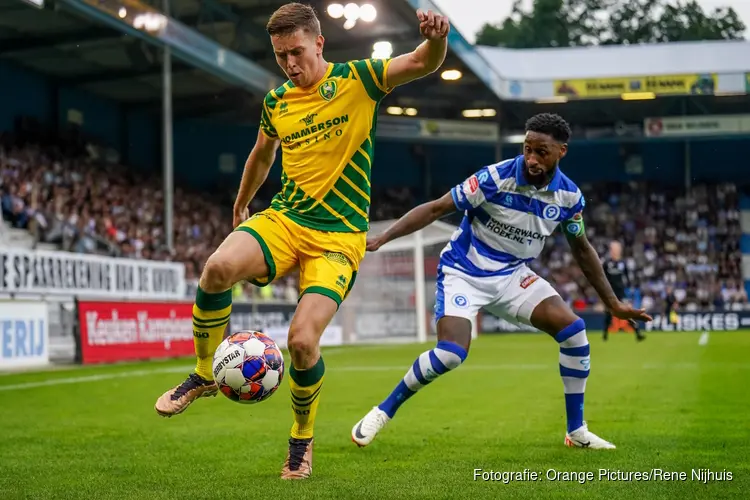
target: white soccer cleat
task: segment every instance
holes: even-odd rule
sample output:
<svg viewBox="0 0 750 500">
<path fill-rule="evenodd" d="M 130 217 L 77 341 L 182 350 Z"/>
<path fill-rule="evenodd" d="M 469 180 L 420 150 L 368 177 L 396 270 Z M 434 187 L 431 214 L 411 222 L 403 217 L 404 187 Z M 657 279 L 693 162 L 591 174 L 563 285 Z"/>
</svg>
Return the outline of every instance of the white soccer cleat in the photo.
<svg viewBox="0 0 750 500">
<path fill-rule="evenodd" d="M 371 443 L 379 431 L 383 429 L 390 419 L 386 413 L 375 406 L 371 411 L 352 428 L 352 441 L 360 447 L 364 447 Z"/>
<path fill-rule="evenodd" d="M 577 447 L 593 449 L 616 449 L 615 445 L 601 438 L 589 431 L 585 421 L 581 427 L 571 432 L 566 434 L 564 444 L 569 447 Z"/>
</svg>

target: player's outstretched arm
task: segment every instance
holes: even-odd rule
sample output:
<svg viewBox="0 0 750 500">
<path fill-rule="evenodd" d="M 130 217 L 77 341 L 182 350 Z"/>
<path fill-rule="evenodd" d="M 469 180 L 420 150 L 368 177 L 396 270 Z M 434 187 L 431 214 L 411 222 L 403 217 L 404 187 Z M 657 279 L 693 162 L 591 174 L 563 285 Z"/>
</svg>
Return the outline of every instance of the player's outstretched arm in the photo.
<svg viewBox="0 0 750 500">
<path fill-rule="evenodd" d="M 623 319 L 630 319 L 642 321 L 652 321 L 652 317 L 645 313 L 645 309 L 635 309 L 619 300 L 616 296 L 607 278 L 598 255 L 586 236 L 581 214 L 577 214 L 572 220 L 563 222 L 563 231 L 569 243 L 572 254 L 588 281 L 594 288 L 608 310 L 616 317 Z"/>
<path fill-rule="evenodd" d="M 447 51 L 447 37 L 450 27 L 447 17 L 429 11 L 425 12 L 420 9 L 416 12 L 420 25 L 420 32 L 426 40 L 422 43 L 412 52 L 395 57 L 389 64 L 386 75 L 387 86 L 392 87 L 405 84 L 433 73 L 440 67 L 445 59 Z"/>
<path fill-rule="evenodd" d="M 278 138 L 270 138 L 259 129 L 257 141 L 246 161 L 233 212 L 233 227 L 237 227 L 241 223 L 249 217 L 248 205 L 255 195 L 260 187 L 266 179 L 270 169 L 274 162 L 276 154 L 280 141 Z"/>
<path fill-rule="evenodd" d="M 427 226 L 438 219 L 457 210 L 451 193 L 450 192 L 440 198 L 423 204 L 416 207 L 403 216 L 383 233 L 372 238 L 368 238 L 367 245 L 367 251 L 376 251 L 383 245 L 388 242 L 401 237 L 412 233 Z"/>
</svg>

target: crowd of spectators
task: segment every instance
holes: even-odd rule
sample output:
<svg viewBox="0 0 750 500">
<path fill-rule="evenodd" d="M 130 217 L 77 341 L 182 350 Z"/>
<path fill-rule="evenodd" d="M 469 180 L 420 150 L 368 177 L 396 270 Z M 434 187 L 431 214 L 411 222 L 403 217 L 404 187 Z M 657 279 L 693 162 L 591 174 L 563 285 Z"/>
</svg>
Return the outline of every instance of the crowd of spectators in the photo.
<svg viewBox="0 0 750 500">
<path fill-rule="evenodd" d="M 687 190 L 661 187 L 657 189 L 645 183 L 582 186 L 587 200 L 585 219 L 588 237 L 600 255 L 605 256 L 612 239 L 623 244 L 623 257 L 634 285 L 629 291 L 631 301 L 649 310 L 663 310 L 665 299 L 671 291 L 679 303 L 678 307 L 686 311 L 734 309 L 746 307 L 748 300 L 742 281 L 740 238 L 742 231 L 740 226 L 739 195 L 734 184 L 698 185 Z M 573 261 L 561 234 L 549 239 L 542 257 L 534 265 L 537 271 L 555 284 L 562 295 L 578 310 L 602 307 L 595 292 Z"/>
<path fill-rule="evenodd" d="M 73 155 L 58 148 L 16 143 L 0 140 L 0 189 L 3 218 L 15 227 L 30 230 L 38 242 L 51 243 L 66 251 L 142 259 L 171 260 L 185 263 L 188 282 L 195 286 L 204 262 L 231 229 L 232 192 L 203 194 L 176 187 L 174 195 L 174 249 L 167 248 L 164 230 L 163 190 L 160 177 L 91 159 L 83 150 Z M 603 257 L 611 239 L 622 241 L 625 260 L 634 282 L 631 299 L 648 309 L 660 308 L 667 293 L 671 291 L 686 310 L 741 307 L 748 302 L 741 279 L 740 224 L 737 187 L 730 184 L 696 186 L 688 190 L 657 188 L 641 183 L 583 186 L 588 201 L 585 217 L 589 238 Z M 543 255 L 532 266 L 555 285 L 566 300 L 576 309 L 602 308 L 596 294 L 573 261 L 561 233 L 549 238 Z M 372 220 L 398 218 L 416 203 L 413 193 L 407 188 L 378 190 L 373 194 Z M 297 300 L 296 276 L 292 276 L 262 290 L 240 283 L 234 291 L 238 300 L 251 295 L 265 299 Z M 264 200 L 256 200 L 251 208 L 256 211 L 266 206 Z"/>
</svg>

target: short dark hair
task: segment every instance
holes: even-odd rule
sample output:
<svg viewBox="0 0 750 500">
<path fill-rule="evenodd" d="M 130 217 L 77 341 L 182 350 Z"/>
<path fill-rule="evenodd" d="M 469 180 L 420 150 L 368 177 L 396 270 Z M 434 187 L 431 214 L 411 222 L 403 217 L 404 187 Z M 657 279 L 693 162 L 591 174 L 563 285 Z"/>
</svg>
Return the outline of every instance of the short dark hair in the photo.
<svg viewBox="0 0 750 500">
<path fill-rule="evenodd" d="M 549 113 L 540 113 L 530 118 L 526 123 L 525 128 L 526 132 L 534 132 L 548 135 L 557 141 L 563 143 L 567 143 L 570 139 L 572 132 L 568 123 L 560 115 Z"/>
<path fill-rule="evenodd" d="M 320 23 L 315 11 L 312 6 L 296 2 L 286 4 L 277 9 L 271 16 L 266 26 L 266 30 L 270 36 L 279 35 L 288 35 L 300 29 L 306 32 L 316 35 L 321 35 Z"/>
</svg>

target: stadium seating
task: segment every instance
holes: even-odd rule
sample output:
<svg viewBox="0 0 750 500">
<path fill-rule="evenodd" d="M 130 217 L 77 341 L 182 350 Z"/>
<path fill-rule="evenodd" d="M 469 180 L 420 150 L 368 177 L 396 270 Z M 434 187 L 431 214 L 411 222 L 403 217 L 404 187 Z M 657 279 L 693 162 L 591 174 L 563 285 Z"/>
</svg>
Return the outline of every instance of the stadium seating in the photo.
<svg viewBox="0 0 750 500">
<path fill-rule="evenodd" d="M 191 294 L 203 264 L 230 229 L 232 193 L 221 199 L 214 194 L 202 196 L 179 187 L 175 190 L 174 249 L 171 253 L 166 249 L 163 231 L 162 183 L 158 175 L 147 176 L 119 165 L 102 166 L 83 157 L 63 157 L 57 149 L 34 146 L 15 147 L 7 143 L 0 147 L 0 166 L 2 177 L 3 242 L 17 246 L 62 249 L 75 252 L 185 262 Z M 670 287 L 687 311 L 746 307 L 748 300 L 742 284 L 738 193 L 734 184 L 700 185 L 687 191 L 636 183 L 622 184 L 583 186 L 587 199 L 586 219 L 590 237 L 601 255 L 605 255 L 609 241 L 616 238 L 624 243 L 625 259 L 638 287 L 631 291 L 633 300 L 648 309 L 661 308 L 666 291 Z M 537 271 L 555 284 L 565 299 L 578 310 L 602 308 L 595 293 L 573 261 L 562 235 L 549 239 L 543 256 L 534 265 Z M 415 195 L 407 188 L 376 188 L 372 213 L 373 221 L 399 217 L 415 204 Z M 245 283 L 235 288 L 235 299 L 253 298 L 296 301 L 296 277 L 291 277 L 261 291 Z M 260 200 L 251 207 L 256 210 L 265 206 Z"/>
<path fill-rule="evenodd" d="M 699 185 L 687 191 L 639 183 L 619 184 L 581 186 L 587 197 L 586 220 L 589 237 L 601 256 L 606 254 L 609 242 L 616 239 L 623 243 L 624 257 L 636 288 L 630 291 L 632 300 L 650 310 L 663 310 L 663 299 L 670 287 L 683 308 L 689 311 L 747 308 L 748 300 L 741 279 L 739 204 L 736 186 L 732 184 Z M 535 266 L 536 270 L 556 284 L 561 294 L 578 310 L 601 307 L 595 292 L 574 263 L 562 236 L 558 235 L 548 241 L 547 248 Z"/>
</svg>

